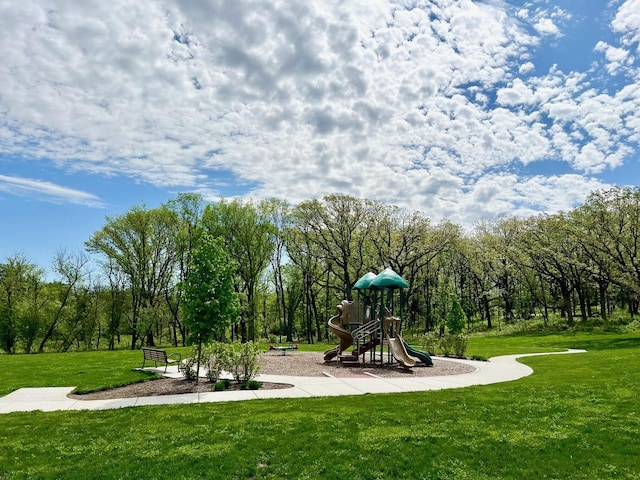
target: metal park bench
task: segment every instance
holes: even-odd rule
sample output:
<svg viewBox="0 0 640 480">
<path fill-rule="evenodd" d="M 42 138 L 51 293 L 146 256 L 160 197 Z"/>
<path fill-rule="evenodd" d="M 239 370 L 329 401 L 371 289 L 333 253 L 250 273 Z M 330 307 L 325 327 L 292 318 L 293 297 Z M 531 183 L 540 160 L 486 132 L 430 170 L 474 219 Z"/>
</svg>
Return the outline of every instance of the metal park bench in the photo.
<svg viewBox="0 0 640 480">
<path fill-rule="evenodd" d="M 165 363 L 165 373 L 166 373 L 168 365 L 181 362 L 181 353 L 175 353 L 168 355 L 166 351 L 158 349 L 144 347 L 142 348 L 143 354 L 143 363 L 141 368 L 144 368 L 146 360 L 153 361 L 155 366 L 159 363 Z"/>
</svg>

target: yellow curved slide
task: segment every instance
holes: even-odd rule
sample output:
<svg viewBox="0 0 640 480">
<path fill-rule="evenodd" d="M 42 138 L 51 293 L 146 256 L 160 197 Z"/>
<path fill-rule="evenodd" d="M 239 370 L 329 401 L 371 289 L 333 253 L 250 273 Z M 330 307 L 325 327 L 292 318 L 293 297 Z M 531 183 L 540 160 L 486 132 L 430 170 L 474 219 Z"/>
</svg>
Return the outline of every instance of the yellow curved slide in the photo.
<svg viewBox="0 0 640 480">
<path fill-rule="evenodd" d="M 387 337 L 389 347 L 393 356 L 403 367 L 408 368 L 414 367 L 416 363 L 416 359 L 408 354 L 401 337 Z"/>
</svg>

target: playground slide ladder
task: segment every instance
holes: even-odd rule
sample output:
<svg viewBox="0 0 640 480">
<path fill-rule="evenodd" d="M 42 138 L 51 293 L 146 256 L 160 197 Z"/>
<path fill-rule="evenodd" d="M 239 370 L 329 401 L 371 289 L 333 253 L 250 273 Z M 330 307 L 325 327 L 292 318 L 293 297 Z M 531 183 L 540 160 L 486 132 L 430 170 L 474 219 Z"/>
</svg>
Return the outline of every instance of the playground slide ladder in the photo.
<svg viewBox="0 0 640 480">
<path fill-rule="evenodd" d="M 352 351 L 352 355 L 355 356 L 363 355 L 363 354 L 379 345 L 380 341 L 379 336 L 360 346 Z"/>
<path fill-rule="evenodd" d="M 356 365 L 360 363 L 360 356 L 380 345 L 380 340 L 378 337 L 371 340 L 355 349 L 349 354 L 341 354 L 339 357 L 339 362 L 343 364 Z"/>
<path fill-rule="evenodd" d="M 373 320 L 355 329 L 351 332 L 354 342 L 357 347 L 348 355 L 340 355 L 339 360 L 343 364 L 359 364 L 359 356 L 370 350 L 380 344 L 380 329 L 378 320 Z M 373 337 L 367 341 L 365 340 L 369 337 Z"/>
</svg>

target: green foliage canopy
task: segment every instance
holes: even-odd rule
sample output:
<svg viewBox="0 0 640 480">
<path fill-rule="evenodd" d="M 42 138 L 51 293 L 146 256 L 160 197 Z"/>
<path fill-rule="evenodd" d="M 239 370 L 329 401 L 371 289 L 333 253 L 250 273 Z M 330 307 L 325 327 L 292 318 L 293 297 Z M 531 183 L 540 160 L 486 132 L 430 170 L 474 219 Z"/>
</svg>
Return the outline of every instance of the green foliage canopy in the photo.
<svg viewBox="0 0 640 480">
<path fill-rule="evenodd" d="M 239 301 L 233 285 L 233 277 L 235 273 L 234 265 L 230 260 L 221 239 L 216 239 L 205 233 L 194 252 L 189 276 L 184 284 L 184 294 L 183 307 L 185 316 L 184 320 L 188 327 L 192 341 L 207 342 L 217 334 L 221 334 L 226 327 L 237 320 L 239 312 Z"/>
<path fill-rule="evenodd" d="M 235 200 L 229 202 L 224 200 L 215 204 L 211 204 L 206 207 L 203 214 L 203 229 L 213 236 L 222 238 L 226 249 L 230 256 L 237 264 L 237 277 L 240 281 L 239 286 L 246 298 L 241 321 L 241 335 L 243 340 L 255 340 L 256 293 L 261 275 L 267 267 L 274 251 L 274 226 L 269 222 L 268 204 L 262 204 L 256 205 Z"/>
</svg>

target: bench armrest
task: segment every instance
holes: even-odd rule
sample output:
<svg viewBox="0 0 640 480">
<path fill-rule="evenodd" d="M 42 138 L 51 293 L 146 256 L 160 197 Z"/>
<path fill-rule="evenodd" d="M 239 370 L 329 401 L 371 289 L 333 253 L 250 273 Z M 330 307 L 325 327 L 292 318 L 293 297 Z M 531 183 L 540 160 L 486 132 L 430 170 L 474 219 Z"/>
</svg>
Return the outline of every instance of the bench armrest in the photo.
<svg viewBox="0 0 640 480">
<path fill-rule="evenodd" d="M 172 359 L 172 357 L 176 357 L 177 355 L 177 359 L 175 358 L 173 358 L 174 361 L 181 362 L 181 354 L 177 352 L 167 355 L 167 359 Z"/>
</svg>

